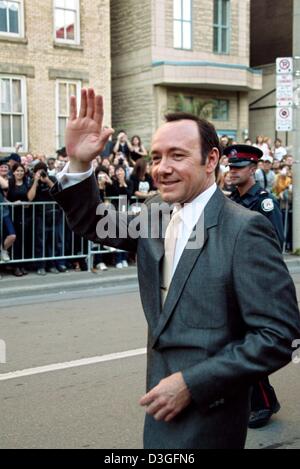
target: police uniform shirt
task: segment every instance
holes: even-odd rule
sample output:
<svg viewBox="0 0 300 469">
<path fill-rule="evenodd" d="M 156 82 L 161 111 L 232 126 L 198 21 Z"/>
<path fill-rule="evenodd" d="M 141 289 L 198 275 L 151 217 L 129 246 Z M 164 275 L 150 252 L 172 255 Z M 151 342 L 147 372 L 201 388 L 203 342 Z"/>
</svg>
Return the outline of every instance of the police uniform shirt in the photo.
<svg viewBox="0 0 300 469">
<path fill-rule="evenodd" d="M 230 199 L 243 206 L 251 210 L 256 211 L 267 217 L 273 225 L 275 229 L 277 236 L 281 246 L 283 246 L 284 239 L 283 226 L 282 216 L 279 205 L 275 197 L 271 194 L 265 190 L 261 188 L 260 184 L 256 183 L 256 184 L 252 186 L 248 192 L 241 197 L 237 188 L 230 196 Z"/>
</svg>

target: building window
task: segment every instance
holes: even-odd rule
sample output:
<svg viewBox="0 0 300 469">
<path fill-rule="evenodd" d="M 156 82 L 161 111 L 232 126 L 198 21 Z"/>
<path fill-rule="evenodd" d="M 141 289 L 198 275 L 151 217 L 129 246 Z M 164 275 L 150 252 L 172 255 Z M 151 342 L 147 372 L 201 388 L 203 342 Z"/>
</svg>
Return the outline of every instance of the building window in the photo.
<svg viewBox="0 0 300 469">
<path fill-rule="evenodd" d="M 75 44 L 80 44 L 80 21 L 79 0 L 54 0 L 55 9 L 54 13 L 55 29 L 55 41 L 60 42 Z"/>
<path fill-rule="evenodd" d="M 21 143 L 25 152 L 27 149 L 27 125 L 26 84 L 25 78 L 15 77 L 0 76 L 0 127 L 1 131 L 0 136 L 0 145 L 1 151 L 13 151 L 17 143 Z"/>
<path fill-rule="evenodd" d="M 174 10 L 174 48 L 185 49 L 190 50 L 192 47 L 192 0 L 173 0 Z"/>
<path fill-rule="evenodd" d="M 81 82 L 79 81 L 64 81 L 60 80 L 56 82 L 56 132 L 57 136 L 56 141 L 57 148 L 62 148 L 65 144 L 65 131 L 67 122 L 70 112 L 70 96 L 77 96 L 77 104 L 80 100 Z"/>
<path fill-rule="evenodd" d="M 230 50 L 230 0 L 214 0 L 214 52 L 220 54 L 229 54 Z"/>
<path fill-rule="evenodd" d="M 228 100 L 214 99 L 213 101 L 212 114 L 212 118 L 213 120 L 222 121 L 228 121 L 229 119 L 229 102 Z"/>
<path fill-rule="evenodd" d="M 14 0 L 4 1 L 0 0 L 0 35 L 13 36 L 18 37 L 23 36 L 23 0 Z"/>
</svg>

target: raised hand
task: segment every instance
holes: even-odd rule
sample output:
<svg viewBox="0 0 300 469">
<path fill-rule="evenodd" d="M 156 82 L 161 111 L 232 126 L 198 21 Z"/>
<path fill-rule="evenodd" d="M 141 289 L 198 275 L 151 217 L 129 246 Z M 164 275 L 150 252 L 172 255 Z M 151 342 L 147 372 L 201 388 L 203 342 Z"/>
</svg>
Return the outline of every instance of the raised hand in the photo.
<svg viewBox="0 0 300 469">
<path fill-rule="evenodd" d="M 102 129 L 103 119 L 103 97 L 95 95 L 94 89 L 82 89 L 81 96 L 81 105 L 79 115 L 77 115 L 77 103 L 75 95 L 70 98 L 70 116 L 67 124 L 65 136 L 66 151 L 70 159 L 70 172 L 85 171 L 90 167 L 90 163 L 104 148 L 109 138 L 113 133 L 112 129 Z"/>
</svg>

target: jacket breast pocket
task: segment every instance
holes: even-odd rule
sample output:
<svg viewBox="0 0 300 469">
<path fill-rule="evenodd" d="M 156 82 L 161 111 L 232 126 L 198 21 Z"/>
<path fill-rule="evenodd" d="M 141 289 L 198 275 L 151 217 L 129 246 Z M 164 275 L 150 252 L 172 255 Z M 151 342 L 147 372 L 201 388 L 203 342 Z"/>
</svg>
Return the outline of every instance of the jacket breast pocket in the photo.
<svg viewBox="0 0 300 469">
<path fill-rule="evenodd" d="M 187 326 L 192 328 L 207 329 L 217 329 L 225 327 L 227 323 L 228 311 L 227 313 L 228 297 L 228 284 L 219 282 L 211 283 L 201 286 L 199 283 L 197 287 L 188 282 L 183 292 L 180 300 L 177 306 L 177 313 L 181 322 L 182 322 Z"/>
</svg>

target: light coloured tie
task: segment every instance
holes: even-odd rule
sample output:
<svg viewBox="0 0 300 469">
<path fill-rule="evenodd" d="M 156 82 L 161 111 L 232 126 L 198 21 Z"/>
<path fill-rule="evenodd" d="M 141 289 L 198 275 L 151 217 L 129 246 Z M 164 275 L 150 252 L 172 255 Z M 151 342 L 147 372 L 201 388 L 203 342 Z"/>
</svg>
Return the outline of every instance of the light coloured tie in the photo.
<svg viewBox="0 0 300 469">
<path fill-rule="evenodd" d="M 181 218 L 181 211 L 177 211 L 172 217 L 168 226 L 167 226 L 164 245 L 165 253 L 163 263 L 163 274 L 162 278 L 163 282 L 162 291 L 162 304 L 164 304 L 167 296 L 172 279 L 175 254 L 177 240 L 180 234 Z"/>
</svg>

